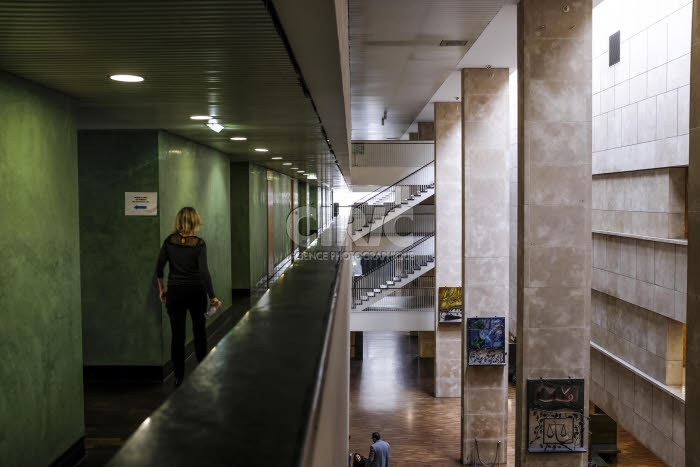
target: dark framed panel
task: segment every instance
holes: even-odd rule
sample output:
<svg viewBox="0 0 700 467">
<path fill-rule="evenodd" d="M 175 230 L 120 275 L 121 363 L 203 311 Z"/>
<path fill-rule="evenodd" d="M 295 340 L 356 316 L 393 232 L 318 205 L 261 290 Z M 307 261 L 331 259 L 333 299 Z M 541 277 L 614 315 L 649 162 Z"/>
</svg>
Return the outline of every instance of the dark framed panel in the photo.
<svg viewBox="0 0 700 467">
<path fill-rule="evenodd" d="M 546 453 L 585 452 L 584 383 L 583 379 L 528 379 L 527 384 L 528 433 L 528 452 Z"/>
</svg>

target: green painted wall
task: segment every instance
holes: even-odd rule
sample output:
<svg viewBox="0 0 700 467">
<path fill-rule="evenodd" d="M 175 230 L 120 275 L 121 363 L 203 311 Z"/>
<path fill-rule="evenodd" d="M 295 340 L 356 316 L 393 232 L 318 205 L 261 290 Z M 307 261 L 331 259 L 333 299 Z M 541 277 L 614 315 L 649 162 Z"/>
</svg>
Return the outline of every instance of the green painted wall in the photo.
<svg viewBox="0 0 700 467">
<path fill-rule="evenodd" d="M 317 186 L 309 184 L 309 204 L 312 216 L 309 219 L 309 226 L 310 232 L 318 231 L 319 226 L 320 222 L 319 201 L 319 191 Z"/>
<path fill-rule="evenodd" d="M 158 165 L 160 188 L 159 194 L 160 222 L 160 235 L 161 241 L 173 231 L 173 222 L 176 214 L 182 207 L 193 206 L 201 216 L 203 225 L 198 235 L 204 239 L 207 245 L 208 262 L 215 292 L 226 308 L 232 302 L 231 279 L 230 164 L 228 156 L 215 150 L 174 135 L 160 131 L 158 135 Z M 165 362 L 170 358 L 170 327 L 168 318 L 164 315 L 163 324 L 163 353 Z M 188 313 L 188 341 L 191 340 L 191 326 Z M 212 318 L 208 323 L 214 322 L 217 318 Z"/>
<path fill-rule="evenodd" d="M 285 258 L 291 254 L 291 241 L 288 232 L 287 225 L 289 218 L 291 207 L 291 179 L 284 175 L 272 171 L 274 196 L 273 205 L 273 254 L 275 266 L 282 262 Z"/>
<path fill-rule="evenodd" d="M 80 203 L 81 269 L 84 365 L 162 365 L 161 309 L 155 281 L 155 263 L 161 242 L 159 218 L 155 216 L 124 216 L 125 192 L 158 192 L 158 133 L 154 131 L 115 131 L 79 131 L 78 138 Z"/>
<path fill-rule="evenodd" d="M 230 163 L 231 232 L 231 274 L 232 280 L 231 289 L 251 289 L 251 259 L 248 253 L 251 237 L 250 209 L 251 205 L 250 198 L 252 194 L 250 190 L 250 163 Z"/>
<path fill-rule="evenodd" d="M 250 207 L 249 211 L 250 215 L 250 281 L 251 287 L 255 286 L 258 282 L 267 276 L 267 188 L 266 169 L 260 167 L 255 165 L 250 165 L 249 179 Z"/>
<path fill-rule="evenodd" d="M 0 270 L 0 352 L 3 362 L 0 368 L 0 464 L 7 467 L 42 466 L 50 464 L 84 434 L 81 335 L 77 144 L 76 131 L 67 99 L 0 73 L 0 213 L 0 249 L 3 253 L 3 264 Z"/>
<path fill-rule="evenodd" d="M 299 206 L 303 209 L 300 209 L 301 216 L 302 216 L 299 222 L 298 227 L 302 240 L 304 240 L 307 235 L 308 237 L 308 231 L 309 221 L 307 216 L 306 218 L 306 211 L 308 207 L 308 183 L 304 182 L 299 182 Z"/>
</svg>

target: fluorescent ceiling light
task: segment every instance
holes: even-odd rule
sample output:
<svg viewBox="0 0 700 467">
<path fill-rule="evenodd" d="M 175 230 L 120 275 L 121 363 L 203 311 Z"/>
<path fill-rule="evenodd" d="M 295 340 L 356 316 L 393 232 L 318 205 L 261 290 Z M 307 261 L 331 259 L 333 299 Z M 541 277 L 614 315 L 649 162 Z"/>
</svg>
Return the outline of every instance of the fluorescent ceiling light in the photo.
<svg viewBox="0 0 700 467">
<path fill-rule="evenodd" d="M 191 120 L 210 120 L 212 117 L 208 115 L 195 115 L 190 117 Z"/>
<path fill-rule="evenodd" d="M 216 119 L 211 119 L 206 125 L 212 130 L 217 133 L 220 133 L 224 128 L 224 126 L 219 123 Z"/>
<path fill-rule="evenodd" d="M 255 151 L 258 152 L 268 152 L 268 149 L 264 148 L 255 148 Z"/>
<path fill-rule="evenodd" d="M 292 165 L 293 164 L 289 162 L 286 162 L 281 165 L 288 166 Z"/>
<path fill-rule="evenodd" d="M 291 167 L 291 170 L 298 170 L 298 167 Z"/>
<path fill-rule="evenodd" d="M 273 160 L 280 160 L 284 158 L 280 156 L 276 156 L 271 158 Z"/>
<path fill-rule="evenodd" d="M 231 137 L 230 139 L 234 141 L 246 141 L 247 139 L 246 137 L 242 137 L 238 136 L 240 137 Z"/>
<path fill-rule="evenodd" d="M 314 174 L 306 174 L 304 175 L 308 177 L 308 179 L 312 179 L 313 180 L 317 179 L 317 176 Z"/>
<path fill-rule="evenodd" d="M 140 82 L 144 81 L 144 78 L 140 76 L 134 75 L 122 74 L 119 74 L 115 75 L 111 75 L 110 78 L 111 79 L 115 81 L 123 82 L 127 82 L 131 83 Z"/>
<path fill-rule="evenodd" d="M 303 172 L 305 171 L 301 170 L 296 171 L 299 173 L 305 173 Z"/>
</svg>

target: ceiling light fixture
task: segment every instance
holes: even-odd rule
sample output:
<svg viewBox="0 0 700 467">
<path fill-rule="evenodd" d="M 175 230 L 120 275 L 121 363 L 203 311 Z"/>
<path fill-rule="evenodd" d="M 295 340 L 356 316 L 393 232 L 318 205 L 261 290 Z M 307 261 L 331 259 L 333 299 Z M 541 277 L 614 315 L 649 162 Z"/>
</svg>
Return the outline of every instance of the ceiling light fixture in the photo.
<svg viewBox="0 0 700 467">
<path fill-rule="evenodd" d="M 264 148 L 255 148 L 255 151 L 258 152 L 268 152 L 268 149 Z"/>
<path fill-rule="evenodd" d="M 303 172 L 305 171 L 301 170 L 296 171 L 299 173 L 305 173 Z"/>
<path fill-rule="evenodd" d="M 286 162 L 281 165 L 287 166 L 291 166 L 293 164 L 289 162 Z"/>
<path fill-rule="evenodd" d="M 210 119 L 206 125 L 207 126 L 213 131 L 217 133 L 220 133 L 224 128 L 224 126 L 219 123 L 217 119 Z"/>
<path fill-rule="evenodd" d="M 110 78 L 111 79 L 115 81 L 133 83 L 140 82 L 144 81 L 144 78 L 140 76 L 136 75 L 122 74 L 118 74 L 114 75 L 111 75 Z"/>
<path fill-rule="evenodd" d="M 298 167 L 291 167 L 291 170 L 298 170 Z"/>
<path fill-rule="evenodd" d="M 245 141 L 248 139 L 245 137 L 231 137 L 230 139 L 234 141 Z"/>
<path fill-rule="evenodd" d="M 212 117 L 208 115 L 194 115 L 189 118 L 192 120 L 208 120 L 212 119 Z"/>
<path fill-rule="evenodd" d="M 271 158 L 273 160 L 281 160 L 284 158 L 280 156 L 276 156 Z"/>
</svg>

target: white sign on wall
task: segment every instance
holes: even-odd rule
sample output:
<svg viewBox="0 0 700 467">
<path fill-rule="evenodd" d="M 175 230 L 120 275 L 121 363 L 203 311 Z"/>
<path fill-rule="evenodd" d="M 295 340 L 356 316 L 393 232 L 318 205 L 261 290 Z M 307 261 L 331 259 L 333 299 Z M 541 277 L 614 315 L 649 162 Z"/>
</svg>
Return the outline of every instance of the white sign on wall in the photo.
<svg viewBox="0 0 700 467">
<path fill-rule="evenodd" d="M 157 204 L 158 196 L 158 192 L 125 192 L 125 216 L 156 216 L 157 214 L 158 202 Z"/>
</svg>

